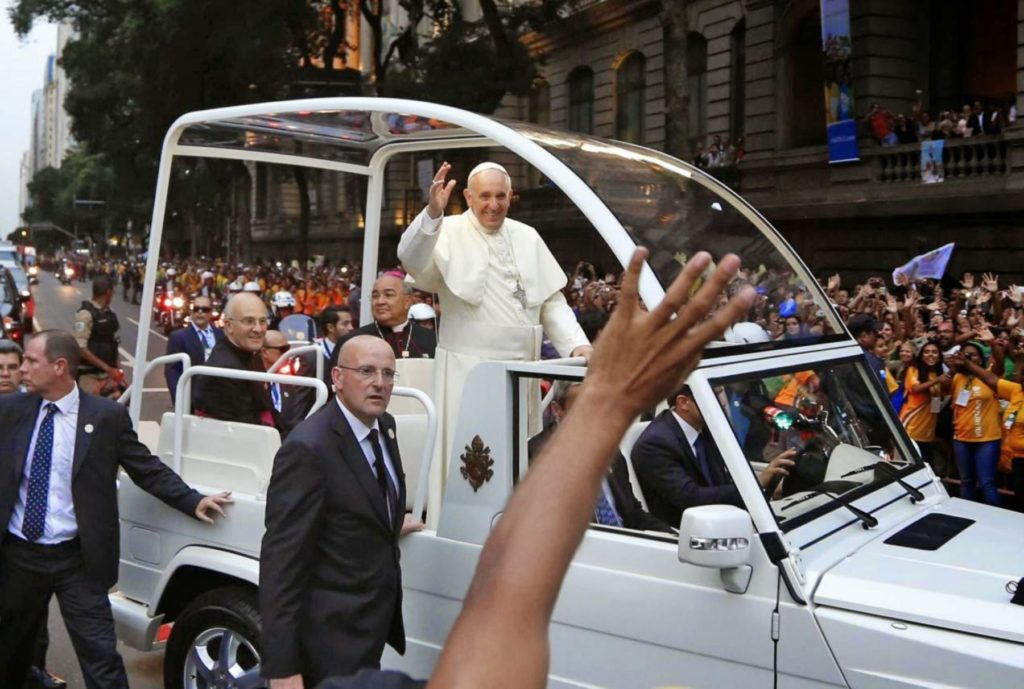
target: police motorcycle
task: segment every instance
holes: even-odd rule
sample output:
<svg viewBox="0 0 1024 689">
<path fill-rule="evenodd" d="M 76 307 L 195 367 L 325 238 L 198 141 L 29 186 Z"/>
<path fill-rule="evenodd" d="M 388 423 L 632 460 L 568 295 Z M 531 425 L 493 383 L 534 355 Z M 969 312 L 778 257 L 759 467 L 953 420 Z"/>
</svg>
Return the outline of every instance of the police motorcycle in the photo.
<svg viewBox="0 0 1024 689">
<path fill-rule="evenodd" d="M 57 277 L 63 285 L 70 285 L 76 273 L 74 268 L 68 261 L 62 261 L 57 271 Z"/>
</svg>

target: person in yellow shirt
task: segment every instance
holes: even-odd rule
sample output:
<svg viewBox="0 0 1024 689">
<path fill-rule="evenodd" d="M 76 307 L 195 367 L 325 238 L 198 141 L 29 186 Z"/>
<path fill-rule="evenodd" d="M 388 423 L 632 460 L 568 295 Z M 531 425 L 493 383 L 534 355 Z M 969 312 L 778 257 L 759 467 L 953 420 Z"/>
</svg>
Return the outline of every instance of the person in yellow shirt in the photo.
<svg viewBox="0 0 1024 689">
<path fill-rule="evenodd" d="M 916 355 L 913 361 L 904 372 L 905 401 L 900 413 L 900 419 L 909 435 L 917 444 L 922 458 L 934 468 L 934 444 L 938 415 L 942 408 L 942 399 L 951 382 L 951 376 L 942 369 L 941 351 L 936 343 L 927 341 Z"/>
<path fill-rule="evenodd" d="M 954 436 L 954 450 L 960 474 L 960 494 L 963 499 L 977 500 L 979 486 L 982 498 L 987 504 L 999 506 L 1000 502 L 996 481 L 1001 439 L 1000 409 L 995 387 L 986 384 L 980 372 L 985 371 L 983 354 L 980 346 L 973 342 L 967 342 L 948 360 L 955 373 L 952 380 L 952 393 Z"/>
<path fill-rule="evenodd" d="M 1012 472 L 1012 481 L 1015 497 L 1015 506 L 1018 511 L 1024 511 L 1024 392 L 1022 370 L 1024 363 L 1024 348 L 1018 345 L 1012 352 L 1015 368 L 1014 380 L 1007 380 L 999 377 L 998 372 L 1003 370 L 1001 352 L 997 346 L 993 347 L 994 358 L 998 359 L 992 370 L 986 369 L 969 360 L 965 362 L 964 366 L 968 373 L 974 375 L 988 387 L 995 390 L 998 397 L 1008 402 L 1002 414 L 1002 451 L 1010 457 Z"/>
</svg>

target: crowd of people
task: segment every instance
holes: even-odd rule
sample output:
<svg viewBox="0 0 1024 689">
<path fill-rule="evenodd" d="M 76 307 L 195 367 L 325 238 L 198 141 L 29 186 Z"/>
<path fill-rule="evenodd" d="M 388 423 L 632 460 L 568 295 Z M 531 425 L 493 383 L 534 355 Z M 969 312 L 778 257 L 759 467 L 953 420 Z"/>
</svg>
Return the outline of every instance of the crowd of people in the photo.
<svg viewBox="0 0 1024 689">
<path fill-rule="evenodd" d="M 709 169 L 739 165 L 745 155 L 744 141 L 742 137 L 736 137 L 734 141 L 728 135 L 723 136 L 717 134 L 712 136 L 706 144 L 699 144 L 696 149 L 693 162 L 696 167 L 703 169 Z"/>
<path fill-rule="evenodd" d="M 882 146 L 915 143 L 922 141 L 967 138 L 998 134 L 1017 120 L 1016 105 L 1012 101 L 1006 104 L 986 104 L 976 99 L 972 104 L 963 104 L 959 110 L 943 110 L 935 117 L 925 110 L 919 100 L 914 104 L 910 113 L 893 113 L 882 104 L 873 102 L 863 120 L 865 133 Z"/>
</svg>

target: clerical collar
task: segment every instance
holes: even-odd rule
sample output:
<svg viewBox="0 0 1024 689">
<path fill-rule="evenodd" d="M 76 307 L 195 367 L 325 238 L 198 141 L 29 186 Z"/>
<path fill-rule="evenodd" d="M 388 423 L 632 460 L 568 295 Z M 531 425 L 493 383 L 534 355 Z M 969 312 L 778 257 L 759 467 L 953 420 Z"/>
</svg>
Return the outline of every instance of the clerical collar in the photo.
<svg viewBox="0 0 1024 689">
<path fill-rule="evenodd" d="M 492 230 L 482 225 L 479 220 L 475 215 L 472 210 L 468 210 L 463 213 L 469 221 L 472 226 L 478 231 L 487 236 L 497 236 L 501 231 L 502 227 L 504 227 L 504 222 L 499 228 Z"/>
<path fill-rule="evenodd" d="M 382 329 L 388 329 L 394 333 L 399 333 L 404 332 L 405 328 L 409 325 L 409 319 L 407 318 L 404 322 L 398 325 L 392 327 L 384 325 L 380 323 L 375 321 L 379 333 L 383 336 Z"/>
</svg>

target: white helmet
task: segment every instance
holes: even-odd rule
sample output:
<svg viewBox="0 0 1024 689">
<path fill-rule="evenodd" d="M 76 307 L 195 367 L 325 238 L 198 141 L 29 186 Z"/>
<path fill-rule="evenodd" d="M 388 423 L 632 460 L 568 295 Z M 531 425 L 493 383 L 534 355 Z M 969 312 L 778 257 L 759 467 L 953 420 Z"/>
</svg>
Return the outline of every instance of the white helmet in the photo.
<svg viewBox="0 0 1024 689">
<path fill-rule="evenodd" d="M 296 301 L 293 295 L 288 291 L 279 291 L 272 296 L 271 305 L 276 308 L 294 308 L 296 304 Z"/>
<path fill-rule="evenodd" d="M 436 313 L 430 305 L 423 303 L 416 303 L 411 306 L 408 313 L 410 319 L 419 321 L 422 320 L 431 320 L 436 317 Z"/>
<path fill-rule="evenodd" d="M 724 338 L 727 342 L 734 344 L 748 344 L 766 342 L 770 340 L 770 334 L 754 322 L 740 322 L 735 324 L 725 331 Z"/>
<path fill-rule="evenodd" d="M 177 272 L 174 268 L 168 268 L 166 272 L 167 277 L 172 277 L 176 276 Z"/>
<path fill-rule="evenodd" d="M 263 292 L 258 282 L 254 281 L 249 281 L 243 286 L 242 291 L 247 292 L 258 293 Z"/>
<path fill-rule="evenodd" d="M 213 272 L 209 271 L 203 271 L 200 276 L 202 280 L 212 279 L 215 277 Z"/>
<path fill-rule="evenodd" d="M 243 289 L 242 283 L 237 279 L 229 284 L 227 288 L 229 292 L 234 293 L 241 292 Z"/>
</svg>

